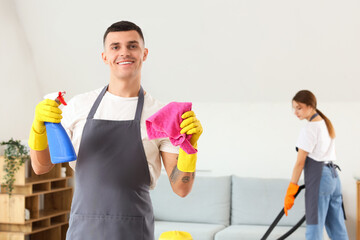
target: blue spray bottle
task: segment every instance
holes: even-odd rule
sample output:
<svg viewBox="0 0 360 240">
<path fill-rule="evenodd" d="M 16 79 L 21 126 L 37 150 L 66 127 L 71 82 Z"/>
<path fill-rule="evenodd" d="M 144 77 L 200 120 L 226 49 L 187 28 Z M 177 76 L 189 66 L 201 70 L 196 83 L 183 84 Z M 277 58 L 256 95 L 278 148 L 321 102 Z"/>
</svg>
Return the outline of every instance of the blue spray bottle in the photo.
<svg viewBox="0 0 360 240">
<path fill-rule="evenodd" d="M 46 129 L 49 149 L 50 153 L 51 160 L 53 164 L 59 163 L 68 162 L 76 160 L 76 154 L 73 146 L 70 139 L 67 134 L 61 123 L 57 123 L 45 122 Z M 63 97 L 66 92 L 61 92 L 57 93 L 47 94 L 44 98 L 49 99 L 55 100 L 58 104 L 62 103 L 66 106 L 67 105 Z"/>
</svg>

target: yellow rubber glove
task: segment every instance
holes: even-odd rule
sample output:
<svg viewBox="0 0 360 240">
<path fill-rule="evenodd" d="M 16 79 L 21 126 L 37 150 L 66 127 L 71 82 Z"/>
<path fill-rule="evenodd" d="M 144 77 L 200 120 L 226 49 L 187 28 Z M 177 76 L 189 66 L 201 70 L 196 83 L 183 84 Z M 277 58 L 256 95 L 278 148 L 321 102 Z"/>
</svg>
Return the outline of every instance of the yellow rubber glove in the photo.
<svg viewBox="0 0 360 240">
<path fill-rule="evenodd" d="M 203 131 L 203 130 L 202 126 L 200 122 L 196 117 L 195 113 L 192 111 L 188 111 L 183 114 L 182 117 L 184 119 L 180 125 L 180 127 L 183 129 L 179 132 L 182 134 L 186 133 L 188 135 L 192 135 L 190 142 L 195 149 L 197 149 L 197 142 L 199 138 Z M 197 157 L 197 153 L 193 154 L 187 154 L 184 150 L 180 148 L 179 153 L 177 166 L 180 171 L 185 172 L 195 172 L 196 166 Z"/>
<path fill-rule="evenodd" d="M 165 232 L 160 235 L 159 240 L 193 240 L 193 239 L 190 233 L 182 231 L 167 231 L 169 232 Z"/>
<path fill-rule="evenodd" d="M 288 187 L 286 195 L 284 201 L 284 211 L 287 217 L 288 215 L 288 210 L 290 210 L 294 204 L 295 196 L 295 195 L 298 191 L 299 187 L 298 185 L 291 182 L 290 183 Z"/>
<path fill-rule="evenodd" d="M 35 116 L 30 133 L 29 139 L 28 143 L 30 148 L 37 151 L 41 151 L 46 149 L 48 145 L 46 129 L 44 122 L 60 123 L 62 117 L 61 115 L 62 111 L 58 107 L 59 105 L 55 100 L 45 99 L 39 103 L 36 107 L 35 112 Z"/>
</svg>

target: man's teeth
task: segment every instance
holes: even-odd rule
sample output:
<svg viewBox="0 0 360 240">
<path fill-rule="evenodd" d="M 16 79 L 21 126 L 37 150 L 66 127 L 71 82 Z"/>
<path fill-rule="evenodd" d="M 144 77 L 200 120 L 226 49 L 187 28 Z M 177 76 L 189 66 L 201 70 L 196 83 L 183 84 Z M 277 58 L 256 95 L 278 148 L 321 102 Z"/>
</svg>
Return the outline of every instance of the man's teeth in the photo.
<svg viewBox="0 0 360 240">
<path fill-rule="evenodd" d="M 121 62 L 117 64 L 123 65 L 126 64 L 131 64 L 133 62 Z"/>
</svg>

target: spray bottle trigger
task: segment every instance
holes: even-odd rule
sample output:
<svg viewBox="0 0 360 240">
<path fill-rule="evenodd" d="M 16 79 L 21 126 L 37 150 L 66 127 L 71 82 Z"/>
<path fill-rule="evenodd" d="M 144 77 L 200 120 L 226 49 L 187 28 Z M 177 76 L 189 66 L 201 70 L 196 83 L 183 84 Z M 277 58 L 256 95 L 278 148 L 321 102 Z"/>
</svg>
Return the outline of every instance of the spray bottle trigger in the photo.
<svg viewBox="0 0 360 240">
<path fill-rule="evenodd" d="M 66 92 L 65 91 L 63 92 L 59 92 L 58 95 L 57 99 L 64 105 L 66 106 L 67 104 L 64 99 L 64 97 L 63 97 Z"/>
</svg>

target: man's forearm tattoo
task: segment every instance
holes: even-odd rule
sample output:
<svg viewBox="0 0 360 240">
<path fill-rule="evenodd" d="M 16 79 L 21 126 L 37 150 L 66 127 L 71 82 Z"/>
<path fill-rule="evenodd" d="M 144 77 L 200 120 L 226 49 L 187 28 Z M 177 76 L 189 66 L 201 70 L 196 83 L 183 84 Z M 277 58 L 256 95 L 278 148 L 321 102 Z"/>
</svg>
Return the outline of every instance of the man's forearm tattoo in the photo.
<svg viewBox="0 0 360 240">
<path fill-rule="evenodd" d="M 182 179 L 183 184 L 184 183 L 188 183 L 190 181 L 190 177 L 188 176 L 184 176 Z"/>
<path fill-rule="evenodd" d="M 173 183 L 175 183 L 179 177 L 179 176 L 181 172 L 182 171 L 178 170 L 177 166 L 175 166 L 171 174 L 170 175 L 170 181 Z"/>
<path fill-rule="evenodd" d="M 179 177 L 183 172 L 178 169 L 176 165 L 170 175 L 170 180 L 173 184 L 174 183 L 179 179 Z M 195 173 L 194 171 L 191 175 L 191 176 L 186 176 L 182 177 L 181 180 L 183 183 L 187 183 L 190 182 L 192 176 L 192 178 L 193 180 L 195 177 Z"/>
<path fill-rule="evenodd" d="M 170 175 L 170 181 L 173 183 L 175 183 L 178 179 L 181 173 L 184 173 L 178 169 L 176 165 Z M 181 179 L 183 183 L 187 183 L 190 182 L 191 177 L 192 177 L 193 180 L 195 177 L 195 173 L 194 171 L 191 175 L 191 176 L 185 176 L 181 178 L 183 179 Z M 178 161 L 178 156 L 176 158 Z"/>
</svg>

